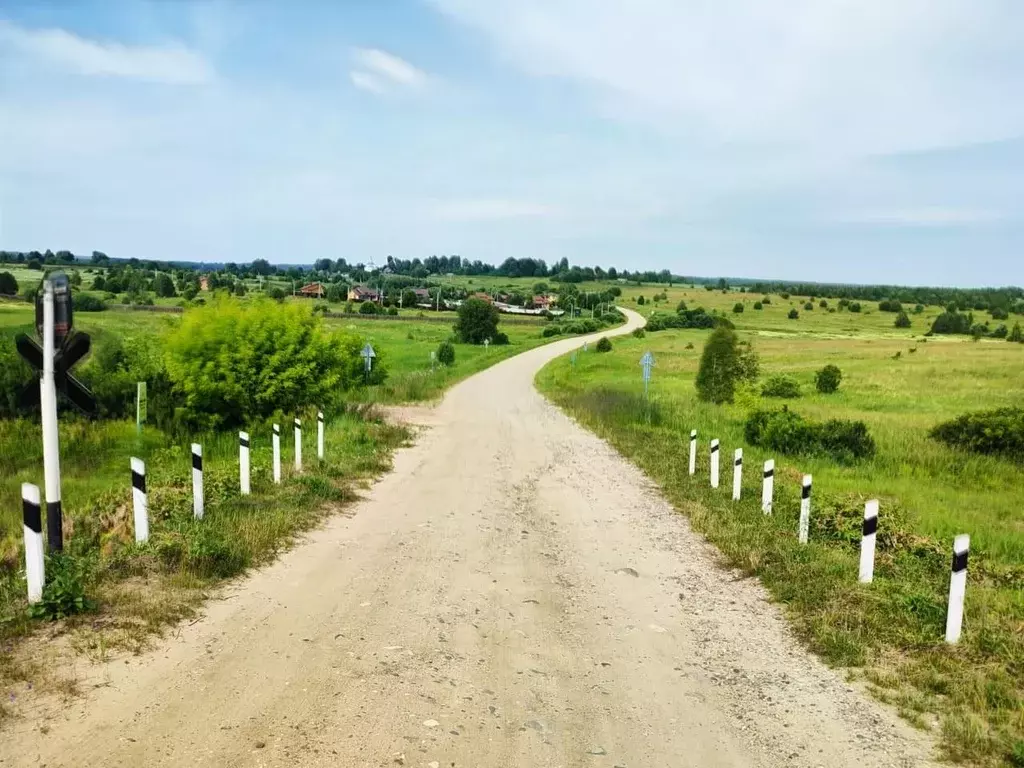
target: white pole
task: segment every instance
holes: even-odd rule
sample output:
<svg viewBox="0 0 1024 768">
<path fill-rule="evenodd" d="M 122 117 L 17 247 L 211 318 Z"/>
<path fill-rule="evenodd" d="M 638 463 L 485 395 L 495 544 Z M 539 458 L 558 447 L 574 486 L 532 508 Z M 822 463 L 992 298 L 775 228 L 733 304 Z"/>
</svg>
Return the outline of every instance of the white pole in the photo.
<svg viewBox="0 0 1024 768">
<path fill-rule="evenodd" d="M 733 501 L 739 501 L 741 497 L 742 467 L 743 453 L 742 448 L 735 449 L 734 458 L 733 487 L 732 494 Z"/>
<path fill-rule="evenodd" d="M 240 491 L 242 495 L 250 495 L 250 487 L 249 434 L 246 432 L 239 432 L 239 460 L 240 482 Z"/>
<path fill-rule="evenodd" d="M 710 449 L 710 482 L 713 489 L 719 488 L 719 461 L 720 447 L 718 439 L 712 439 Z"/>
<path fill-rule="evenodd" d="M 273 480 L 275 484 L 280 484 L 281 480 L 281 460 L 280 437 L 280 425 L 274 423 L 273 428 L 273 436 L 272 440 L 273 446 Z"/>
<path fill-rule="evenodd" d="M 970 539 L 969 535 L 963 534 L 955 537 L 953 551 L 945 641 L 950 644 L 956 644 L 961 637 L 966 586 L 968 555 Z"/>
<path fill-rule="evenodd" d="M 764 464 L 763 476 L 762 499 L 762 512 L 767 515 L 772 514 L 774 482 L 774 474 L 775 464 L 774 460 L 767 460 Z"/>
<path fill-rule="evenodd" d="M 318 432 L 317 435 L 317 443 L 318 459 L 323 462 L 324 458 L 324 413 L 318 410 L 317 421 Z"/>
<path fill-rule="evenodd" d="M 45 565 L 42 532 L 42 523 L 40 507 L 40 492 L 38 486 L 32 484 L 24 483 L 22 487 L 23 511 L 23 529 L 29 605 L 40 602 L 45 582 Z"/>
<path fill-rule="evenodd" d="M 135 537 L 136 542 L 141 543 L 148 541 L 149 536 L 148 513 L 148 503 L 145 477 L 146 473 L 144 461 L 133 457 L 130 460 L 131 470 L 132 490 L 134 517 Z"/>
<path fill-rule="evenodd" d="M 302 469 L 302 450 L 301 427 L 301 422 L 299 418 L 295 418 L 294 421 L 295 457 L 295 470 L 300 473 Z"/>
<path fill-rule="evenodd" d="M 692 429 L 690 437 L 689 469 L 689 475 L 694 476 L 696 469 L 697 431 Z"/>
<path fill-rule="evenodd" d="M 812 481 L 812 475 L 804 475 L 802 482 L 801 505 L 799 524 L 799 540 L 801 544 L 807 544 L 809 536 L 809 524 L 811 497 Z"/>
<path fill-rule="evenodd" d="M 204 497 L 203 480 L 202 447 L 200 444 L 191 444 L 192 460 L 193 507 L 195 519 L 202 519 L 204 514 Z"/>
<path fill-rule="evenodd" d="M 57 423 L 57 402 L 54 377 L 55 342 L 54 335 L 54 293 L 51 281 L 43 280 L 43 374 L 40 381 L 41 421 L 43 445 L 45 498 L 47 510 L 47 537 L 50 552 L 63 550 L 63 543 L 58 430 Z"/>
<path fill-rule="evenodd" d="M 871 583 L 873 579 L 873 574 L 879 506 L 878 500 L 866 501 L 864 515 L 858 579 L 860 583 Z"/>
</svg>

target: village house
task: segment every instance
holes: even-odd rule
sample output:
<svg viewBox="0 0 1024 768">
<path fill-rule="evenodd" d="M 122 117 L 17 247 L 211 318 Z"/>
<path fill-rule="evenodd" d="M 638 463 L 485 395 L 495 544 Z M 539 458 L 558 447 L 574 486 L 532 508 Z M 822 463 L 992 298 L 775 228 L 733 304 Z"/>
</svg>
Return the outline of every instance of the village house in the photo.
<svg viewBox="0 0 1024 768">
<path fill-rule="evenodd" d="M 307 298 L 322 298 L 326 292 L 324 286 L 319 282 L 313 282 L 303 286 L 303 287 L 298 290 L 297 295 Z"/>
<path fill-rule="evenodd" d="M 367 301 L 376 302 L 379 297 L 378 293 L 374 289 L 364 286 L 356 286 L 350 288 L 348 292 L 348 301 L 362 302 Z"/>
</svg>

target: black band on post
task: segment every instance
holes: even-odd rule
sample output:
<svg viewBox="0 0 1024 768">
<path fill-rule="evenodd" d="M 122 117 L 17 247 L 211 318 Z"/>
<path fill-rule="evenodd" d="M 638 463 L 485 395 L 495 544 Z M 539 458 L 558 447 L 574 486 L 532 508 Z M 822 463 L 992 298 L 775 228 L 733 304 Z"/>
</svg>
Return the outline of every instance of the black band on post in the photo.
<svg viewBox="0 0 1024 768">
<path fill-rule="evenodd" d="M 718 452 L 719 450 L 719 446 L 717 445 L 713 445 L 711 448 L 711 452 L 714 453 Z"/>
<path fill-rule="evenodd" d="M 62 505 L 60 500 L 46 502 L 47 516 L 47 532 L 48 546 L 50 551 L 62 551 L 63 547 L 62 520 Z"/>
<path fill-rule="evenodd" d="M 145 475 L 132 470 L 132 487 L 144 493 L 146 492 L 146 488 Z"/>
<path fill-rule="evenodd" d="M 279 435 L 280 433 L 280 426 L 275 424 L 273 427 L 273 430 L 274 434 Z"/>
<path fill-rule="evenodd" d="M 806 499 L 810 498 L 811 492 L 811 485 L 804 485 L 802 488 L 802 494 L 801 498 Z"/>
<path fill-rule="evenodd" d="M 872 516 L 863 520 L 862 535 L 865 537 L 876 533 L 878 525 L 878 516 Z"/>
<path fill-rule="evenodd" d="M 192 465 L 193 469 L 197 470 L 202 471 L 202 455 L 194 453 L 192 455 Z"/>
<path fill-rule="evenodd" d="M 953 573 L 961 572 L 966 570 L 968 562 L 968 551 L 966 550 L 962 552 L 954 552 L 951 569 Z"/>
<path fill-rule="evenodd" d="M 742 464 L 742 458 L 736 458 L 735 461 L 735 466 L 741 466 Z"/>
<path fill-rule="evenodd" d="M 240 447 L 247 448 L 249 448 L 249 440 L 244 438 L 239 438 L 239 443 Z"/>
<path fill-rule="evenodd" d="M 42 530 L 42 523 L 40 505 L 23 498 L 23 522 L 25 526 L 35 533 L 41 534 Z"/>
<path fill-rule="evenodd" d="M 764 471 L 764 477 L 765 479 L 772 478 L 774 474 L 774 470 L 770 469 Z"/>
</svg>

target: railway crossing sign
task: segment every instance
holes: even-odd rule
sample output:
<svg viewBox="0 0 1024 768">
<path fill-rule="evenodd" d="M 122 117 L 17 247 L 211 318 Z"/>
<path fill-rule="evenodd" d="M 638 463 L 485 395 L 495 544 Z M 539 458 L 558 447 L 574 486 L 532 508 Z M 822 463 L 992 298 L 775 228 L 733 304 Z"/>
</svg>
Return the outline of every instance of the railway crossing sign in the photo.
<svg viewBox="0 0 1024 768">
<path fill-rule="evenodd" d="M 89 335 L 81 332 L 74 333 L 70 293 L 65 275 L 59 273 L 50 277 L 53 288 L 52 367 L 53 385 L 66 395 L 70 402 L 85 413 L 95 413 L 97 401 L 89 389 L 70 373 L 71 368 L 89 352 L 92 343 Z M 44 341 L 43 345 L 25 334 L 19 334 L 15 339 L 17 351 L 24 360 L 42 376 L 47 368 L 44 353 L 46 335 L 43 322 L 42 292 L 36 300 L 37 331 Z M 41 405 L 41 390 L 39 384 L 34 381 L 27 385 L 21 394 L 20 402 L 23 407 L 29 409 Z"/>
</svg>

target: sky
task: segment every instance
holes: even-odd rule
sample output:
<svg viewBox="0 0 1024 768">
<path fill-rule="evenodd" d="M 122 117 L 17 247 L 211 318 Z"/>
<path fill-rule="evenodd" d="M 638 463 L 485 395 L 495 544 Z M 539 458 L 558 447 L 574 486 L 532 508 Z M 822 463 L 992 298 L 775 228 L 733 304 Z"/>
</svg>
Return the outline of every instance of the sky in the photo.
<svg viewBox="0 0 1024 768">
<path fill-rule="evenodd" d="M 0 0 L 0 250 L 64 249 L 146 259 L 305 263 L 324 257 L 360 262 L 450 254 L 497 263 L 510 256 L 706 276 L 966 286 L 1024 284 L 1024 13 L 1019 0 L 349 0 L 164 2 Z"/>
</svg>

